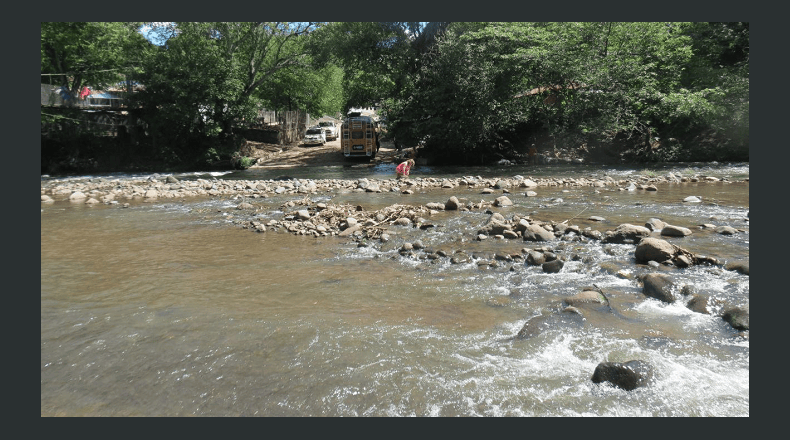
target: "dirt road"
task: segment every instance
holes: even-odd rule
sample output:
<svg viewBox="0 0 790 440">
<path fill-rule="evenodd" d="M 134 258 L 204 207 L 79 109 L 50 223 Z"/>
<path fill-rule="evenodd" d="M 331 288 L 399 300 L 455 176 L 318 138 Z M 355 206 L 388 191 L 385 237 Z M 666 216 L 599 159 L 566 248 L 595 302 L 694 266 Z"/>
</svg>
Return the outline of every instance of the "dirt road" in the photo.
<svg viewBox="0 0 790 440">
<path fill-rule="evenodd" d="M 306 166 L 308 167 L 341 165 L 351 163 L 366 163 L 358 159 L 350 160 L 345 158 L 341 152 L 340 144 L 339 140 L 330 141 L 323 145 L 306 146 L 302 145 L 282 145 L 264 144 L 248 141 L 247 149 L 248 155 L 257 159 L 257 163 L 250 168 L 286 168 Z M 381 162 L 392 162 L 396 151 L 391 141 L 383 141 L 375 159 L 370 162 L 371 166 Z"/>
</svg>

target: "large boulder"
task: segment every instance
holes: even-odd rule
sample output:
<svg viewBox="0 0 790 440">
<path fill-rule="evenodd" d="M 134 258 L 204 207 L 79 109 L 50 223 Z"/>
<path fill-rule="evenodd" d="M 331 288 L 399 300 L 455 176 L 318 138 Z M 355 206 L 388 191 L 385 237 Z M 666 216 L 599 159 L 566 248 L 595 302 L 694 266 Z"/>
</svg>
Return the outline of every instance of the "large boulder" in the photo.
<svg viewBox="0 0 790 440">
<path fill-rule="evenodd" d="M 548 273 L 559 273 L 564 266 L 564 262 L 559 259 L 549 261 L 542 264 L 542 268 L 543 272 Z"/>
<path fill-rule="evenodd" d="M 537 251 L 533 250 L 529 250 L 527 253 L 526 262 L 530 265 L 541 265 L 546 262 L 546 258 L 544 253 Z"/>
<path fill-rule="evenodd" d="M 686 305 L 688 309 L 698 313 L 705 314 L 711 314 L 711 306 L 715 302 L 710 296 L 706 295 L 696 294 L 692 294 L 691 297 Z"/>
<path fill-rule="evenodd" d="M 640 241 L 635 250 L 635 257 L 638 263 L 646 263 L 650 261 L 663 262 L 672 259 L 675 254 L 675 249 L 673 245 L 662 239 L 651 237 L 646 237 Z"/>
<path fill-rule="evenodd" d="M 539 315 L 541 316 L 536 316 L 528 320 L 521 329 L 516 336 L 516 339 L 527 339 L 535 336 L 539 334 L 544 330 L 550 326 L 550 316 L 546 315 Z"/>
<path fill-rule="evenodd" d="M 673 292 L 674 283 L 671 277 L 665 274 L 651 273 L 652 274 L 647 274 L 642 277 L 643 285 L 643 293 L 647 296 L 657 299 L 664 302 L 671 303 L 675 302 L 675 296 Z"/>
<path fill-rule="evenodd" d="M 522 233 L 525 241 L 550 241 L 556 239 L 553 233 L 538 225 L 534 224 L 530 224 Z"/>
<path fill-rule="evenodd" d="M 501 196 L 497 198 L 496 198 L 494 202 L 494 205 L 500 207 L 509 206 L 513 205 L 513 202 L 506 196 Z"/>
<path fill-rule="evenodd" d="M 687 228 L 673 225 L 665 225 L 661 230 L 660 234 L 663 236 L 684 237 L 692 234 L 691 230 Z"/>
<path fill-rule="evenodd" d="M 611 362 L 603 362 L 599 363 L 594 372 L 592 379 L 593 383 L 609 382 L 618 387 L 628 391 L 647 385 L 653 377 L 653 368 L 647 362 L 639 360 L 633 360 L 625 363 Z"/>
<path fill-rule="evenodd" d="M 749 261 L 734 261 L 726 264 L 724 267 L 727 270 L 736 271 L 740 273 L 745 275 L 749 275 Z"/>
<path fill-rule="evenodd" d="M 644 238 L 650 235 L 650 230 L 643 226 L 634 225 L 625 223 L 620 225 L 613 231 L 607 231 L 603 241 L 605 243 L 639 243 Z"/>
<path fill-rule="evenodd" d="M 740 330 L 749 330 L 749 312 L 748 308 L 733 307 L 725 310 L 722 314 L 722 319 L 730 324 L 734 328 Z"/>
<path fill-rule="evenodd" d="M 460 203 L 460 202 L 456 196 L 451 196 L 445 204 L 445 210 L 457 210 L 461 204 Z"/>
<path fill-rule="evenodd" d="M 573 306 L 577 306 L 585 304 L 601 304 L 603 305 L 608 304 L 608 299 L 599 291 L 590 289 L 586 289 L 581 292 L 571 297 L 565 298 L 564 300 L 568 305 Z"/>
</svg>

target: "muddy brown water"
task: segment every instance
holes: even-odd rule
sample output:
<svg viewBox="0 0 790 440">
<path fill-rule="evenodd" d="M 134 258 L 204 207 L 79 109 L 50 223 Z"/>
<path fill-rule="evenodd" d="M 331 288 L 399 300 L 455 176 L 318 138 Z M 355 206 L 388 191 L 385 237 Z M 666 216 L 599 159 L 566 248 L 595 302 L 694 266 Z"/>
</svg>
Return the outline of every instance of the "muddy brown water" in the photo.
<svg viewBox="0 0 790 440">
<path fill-rule="evenodd" d="M 361 247 L 346 238 L 296 236 L 281 232 L 255 233 L 233 224 L 236 201 L 227 197 L 148 201 L 131 200 L 129 209 L 114 205 L 91 206 L 63 201 L 41 205 L 41 416 L 411 416 L 749 416 L 749 341 L 716 316 L 690 312 L 682 298 L 672 305 L 645 298 L 635 277 L 644 272 L 661 271 L 724 303 L 749 306 L 749 276 L 711 266 L 654 269 L 633 263 L 634 246 L 556 241 L 549 246 L 569 260 L 558 275 L 516 262 L 493 268 L 400 256 L 396 249 L 405 241 L 420 239 L 428 248 L 485 252 L 538 246 L 532 243 L 504 240 L 474 241 L 474 232 L 489 216 L 481 212 L 440 213 L 430 219 L 438 227 L 425 231 L 404 227 L 392 228 L 392 241 Z M 666 184 L 655 192 L 584 188 L 537 188 L 537 198 L 512 191 L 513 207 L 495 209 L 506 215 L 519 214 L 607 230 L 623 223 L 642 224 L 652 217 L 694 230 L 690 237 L 669 239 L 685 249 L 728 261 L 749 259 L 749 181 L 732 183 Z M 555 317 L 563 299 L 594 283 L 604 289 L 617 313 L 585 308 L 583 321 L 554 320 L 544 332 L 526 340 L 513 339 L 525 322 L 535 316 Z M 495 198 L 473 189 L 402 193 L 348 193 L 311 195 L 314 200 L 358 204 L 372 210 L 395 203 L 445 202 L 451 195 L 471 200 Z M 648 360 L 658 372 L 652 385 L 629 392 L 589 380 L 599 361 Z M 748 177 L 748 164 L 711 166 L 703 172 L 736 178 Z M 261 219 L 281 217 L 280 205 L 303 195 L 270 196 Z M 703 223 L 733 226 L 744 231 L 730 237 L 696 228 Z M 372 177 L 387 170 L 346 168 L 346 173 Z M 681 201 L 688 195 L 701 196 L 703 203 L 688 205 Z M 318 170 L 291 170 L 293 174 L 322 175 Z M 643 170 L 616 170 L 623 176 Z M 594 215 L 607 219 L 601 223 L 587 219 Z"/>
</svg>

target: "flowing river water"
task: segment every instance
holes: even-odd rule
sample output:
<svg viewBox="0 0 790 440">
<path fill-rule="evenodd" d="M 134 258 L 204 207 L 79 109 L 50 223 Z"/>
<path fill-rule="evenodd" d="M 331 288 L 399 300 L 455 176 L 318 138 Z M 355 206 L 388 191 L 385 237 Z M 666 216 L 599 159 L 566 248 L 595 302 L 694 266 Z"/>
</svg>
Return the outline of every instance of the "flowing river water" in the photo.
<svg viewBox="0 0 790 440">
<path fill-rule="evenodd" d="M 312 237 L 272 231 L 256 233 L 233 224 L 237 201 L 226 197 L 198 197 L 181 200 L 129 200 L 129 206 L 75 203 L 62 199 L 41 205 L 41 416 L 749 416 L 749 339 L 714 314 L 693 313 L 682 298 L 670 305 L 644 295 L 637 276 L 660 271 L 724 304 L 749 307 L 749 276 L 706 264 L 683 269 L 635 264 L 634 245 L 565 241 L 540 243 L 567 259 L 561 273 L 544 273 L 540 267 L 513 261 L 493 267 L 401 256 L 397 250 L 404 241 L 420 240 L 428 247 L 474 252 L 517 251 L 539 245 L 519 240 L 475 240 L 476 231 L 490 216 L 483 211 L 441 212 L 431 217 L 432 230 L 394 226 L 391 241 L 363 247 L 345 237 Z M 616 188 L 539 187 L 535 198 L 511 188 L 513 206 L 493 209 L 507 217 L 517 214 L 609 231 L 623 223 L 642 225 L 651 217 L 694 230 L 691 236 L 667 240 L 694 253 L 712 256 L 724 262 L 749 259 L 749 164 L 694 164 L 644 168 L 557 165 L 534 168 L 506 167 L 455 169 L 421 167 L 412 176 L 612 176 L 619 179 L 646 173 L 718 176 L 730 181 L 666 184 L 653 191 L 620 191 Z M 398 203 L 414 205 L 445 201 L 451 196 L 476 201 L 494 198 L 475 189 L 418 191 L 414 194 L 347 192 L 310 195 L 311 200 L 379 208 Z M 284 175 L 301 179 L 391 178 L 394 165 L 274 170 L 253 169 L 221 175 L 221 179 L 269 179 Z M 594 284 L 604 290 L 616 312 L 588 309 L 580 319 L 548 319 L 546 329 L 529 339 L 513 338 L 533 316 L 556 317 L 563 300 Z M 590 381 L 595 367 L 602 361 L 624 362 L 643 359 L 656 369 L 651 385 L 630 391 Z M 256 200 L 267 207 L 261 215 L 276 219 L 285 201 L 302 199 L 305 195 L 284 194 Z M 697 227 L 702 224 L 729 225 L 741 232 L 726 236 Z M 89 180 L 96 175 L 54 179 L 42 177 L 42 188 L 58 181 Z M 702 203 L 683 203 L 688 195 L 700 196 Z M 206 174 L 177 175 L 178 179 L 206 178 Z M 140 176 L 115 175 L 104 178 L 122 179 Z"/>
</svg>

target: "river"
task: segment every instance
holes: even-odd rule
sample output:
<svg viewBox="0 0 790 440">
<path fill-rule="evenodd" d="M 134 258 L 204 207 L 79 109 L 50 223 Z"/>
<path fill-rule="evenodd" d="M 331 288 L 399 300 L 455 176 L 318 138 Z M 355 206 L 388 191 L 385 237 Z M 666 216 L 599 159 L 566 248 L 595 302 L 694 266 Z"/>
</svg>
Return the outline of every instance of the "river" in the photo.
<svg viewBox="0 0 790 440">
<path fill-rule="evenodd" d="M 749 276 L 714 266 L 695 266 L 685 269 L 636 265 L 632 245 L 560 241 L 544 244 L 568 259 L 561 273 L 552 274 L 517 261 L 490 267 L 400 256 L 397 249 L 405 241 L 421 240 L 427 247 L 486 252 L 538 247 L 519 240 L 475 240 L 475 230 L 489 218 L 483 211 L 441 212 L 430 218 L 438 227 L 425 231 L 406 227 L 394 228 L 390 242 L 361 247 L 348 238 L 300 236 L 279 232 L 256 233 L 233 224 L 236 201 L 225 197 L 199 197 L 183 200 L 129 200 L 129 206 L 75 203 L 64 200 L 41 204 L 41 416 L 749 416 L 749 339 L 718 317 L 689 311 L 682 298 L 670 305 L 645 296 L 636 276 L 657 270 L 723 303 L 749 307 Z M 612 176 L 619 179 L 646 173 L 718 176 L 730 181 L 660 185 L 658 191 L 549 187 L 536 189 L 536 198 L 511 189 L 512 206 L 499 210 L 508 216 L 516 213 L 608 231 L 623 223 L 642 225 L 652 217 L 694 230 L 692 236 L 670 239 L 680 247 L 724 261 L 749 260 L 749 164 L 671 164 L 649 168 L 560 165 L 536 167 L 416 168 L 412 176 Z M 469 200 L 494 199 L 477 189 L 425 190 L 414 194 L 347 192 L 309 196 L 315 201 L 358 204 L 373 210 L 397 203 L 445 202 L 452 195 Z M 587 309 L 582 320 L 556 320 L 541 333 L 529 339 L 513 339 L 530 317 L 555 315 L 563 300 L 594 284 L 604 290 L 617 314 Z M 393 164 L 376 166 L 322 167 L 281 170 L 255 169 L 216 175 L 224 179 L 269 179 L 285 175 L 301 179 L 391 178 Z M 598 362 L 648 361 L 657 371 L 651 385 L 630 392 L 589 380 Z M 276 219 L 284 202 L 305 197 L 284 194 L 256 200 L 267 207 L 262 216 Z M 742 230 L 733 236 L 700 229 L 701 224 L 728 225 Z M 42 179 L 42 187 L 58 181 L 93 179 L 97 175 Z M 207 178 L 207 173 L 176 175 L 180 179 Z M 700 196 L 703 203 L 683 203 L 688 195 Z M 102 177 L 118 179 L 140 177 L 120 174 Z"/>
</svg>

